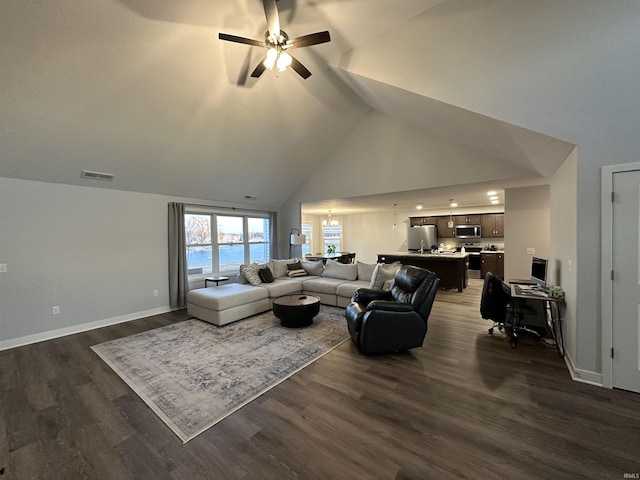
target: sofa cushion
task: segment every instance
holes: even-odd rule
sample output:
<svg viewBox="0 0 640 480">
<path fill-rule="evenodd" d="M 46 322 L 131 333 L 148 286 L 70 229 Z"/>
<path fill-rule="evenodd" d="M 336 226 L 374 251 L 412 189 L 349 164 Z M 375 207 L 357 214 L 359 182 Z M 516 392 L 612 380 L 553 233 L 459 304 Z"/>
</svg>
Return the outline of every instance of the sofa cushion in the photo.
<svg viewBox="0 0 640 480">
<path fill-rule="evenodd" d="M 302 292 L 302 282 L 298 281 L 293 281 L 285 277 L 286 278 L 282 278 L 276 279 L 271 283 L 264 283 L 259 286 L 267 290 L 270 298 L 273 299 L 283 295 L 294 294 Z"/>
<path fill-rule="evenodd" d="M 338 286 L 336 292 L 339 297 L 344 297 L 350 299 L 352 298 L 355 292 L 359 288 L 368 288 L 371 281 L 361 280 L 351 282 L 346 282 Z"/>
<path fill-rule="evenodd" d="M 275 259 L 269 262 L 269 266 L 272 271 L 274 278 L 285 277 L 287 276 L 288 271 L 287 264 L 295 263 L 295 259 L 283 259 L 279 260 Z"/>
<path fill-rule="evenodd" d="M 332 260 L 328 260 L 326 264 L 321 276 L 330 278 L 347 280 L 352 281 L 356 280 L 358 273 L 358 269 L 356 264 L 343 264 Z"/>
<path fill-rule="evenodd" d="M 368 264 L 358 261 L 356 262 L 358 273 L 357 280 L 370 282 L 374 271 L 377 264 Z"/>
<path fill-rule="evenodd" d="M 394 278 L 396 273 L 400 268 L 402 266 L 400 262 L 393 262 L 395 263 L 388 264 L 380 263 L 382 264 L 377 264 L 372 275 L 370 284 L 370 288 L 374 288 L 378 289 L 386 287 L 388 289 Z"/>
<path fill-rule="evenodd" d="M 220 311 L 268 298 L 268 290 L 265 288 L 256 287 L 247 284 L 231 283 L 226 283 L 216 287 L 199 289 L 192 290 L 187 293 L 187 302 L 209 310 Z"/>
<path fill-rule="evenodd" d="M 338 286 L 346 282 L 344 279 L 331 278 L 327 277 L 318 277 L 320 278 L 311 279 L 304 281 L 303 286 L 303 291 L 308 292 L 314 292 L 328 294 L 336 294 Z"/>
<path fill-rule="evenodd" d="M 320 276 L 324 270 L 324 264 L 321 259 L 316 261 L 301 261 L 302 268 L 306 271 L 308 275 L 315 275 Z"/>
</svg>

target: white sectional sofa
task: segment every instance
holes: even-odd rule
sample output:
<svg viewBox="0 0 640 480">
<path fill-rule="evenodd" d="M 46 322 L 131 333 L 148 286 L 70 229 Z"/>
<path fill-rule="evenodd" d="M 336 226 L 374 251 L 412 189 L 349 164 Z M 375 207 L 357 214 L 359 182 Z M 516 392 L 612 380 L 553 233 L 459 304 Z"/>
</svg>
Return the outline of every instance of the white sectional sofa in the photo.
<svg viewBox="0 0 640 480">
<path fill-rule="evenodd" d="M 325 267 L 321 262 L 301 262 L 302 270 L 287 268 L 297 264 L 297 259 L 271 260 L 268 265 L 244 267 L 234 282 L 189 291 L 187 295 L 187 309 L 189 314 L 199 319 L 221 326 L 271 309 L 273 300 L 278 297 L 290 294 L 305 294 L 319 296 L 321 304 L 337 306 L 344 308 L 349 304 L 356 289 L 363 287 L 388 287 L 400 265 L 366 264 L 359 262 L 352 264 L 341 264 L 330 260 Z M 268 267 L 274 278 L 271 283 L 256 279 L 254 273 L 258 269 Z M 297 270 L 302 276 L 289 277 L 289 271 Z M 253 284 L 249 282 L 247 277 L 251 278 Z"/>
</svg>

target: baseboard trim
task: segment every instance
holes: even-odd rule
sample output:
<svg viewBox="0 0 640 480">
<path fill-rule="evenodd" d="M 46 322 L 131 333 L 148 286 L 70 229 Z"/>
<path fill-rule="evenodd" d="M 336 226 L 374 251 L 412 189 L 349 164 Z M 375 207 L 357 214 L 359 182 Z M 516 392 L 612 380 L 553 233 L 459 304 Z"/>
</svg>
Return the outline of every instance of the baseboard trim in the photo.
<svg viewBox="0 0 640 480">
<path fill-rule="evenodd" d="M 568 355 L 566 353 L 564 358 L 570 374 L 573 380 L 579 382 L 601 387 L 605 388 L 604 387 L 603 382 L 603 375 L 600 373 L 579 369 L 576 368 L 572 358 Z"/>
<path fill-rule="evenodd" d="M 130 321 L 146 317 L 170 312 L 176 310 L 168 306 L 152 309 L 100 320 L 44 332 L 2 341 L 0 341 L 0 351 L 6 350 L 53 339 L 69 335 Z"/>
</svg>

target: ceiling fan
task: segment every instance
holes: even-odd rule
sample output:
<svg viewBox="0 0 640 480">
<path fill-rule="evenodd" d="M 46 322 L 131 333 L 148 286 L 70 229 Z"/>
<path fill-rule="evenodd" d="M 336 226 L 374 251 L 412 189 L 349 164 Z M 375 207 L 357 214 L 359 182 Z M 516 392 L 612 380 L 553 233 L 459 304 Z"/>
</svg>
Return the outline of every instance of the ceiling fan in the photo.
<svg viewBox="0 0 640 480">
<path fill-rule="evenodd" d="M 252 72 L 251 77 L 259 78 L 266 68 L 272 70 L 275 66 L 279 71 L 283 71 L 290 67 L 304 79 L 311 77 L 311 72 L 300 62 L 288 52 L 289 49 L 306 47 L 331 41 L 329 31 L 318 32 L 290 39 L 285 31 L 281 30 L 276 0 L 263 0 L 265 14 L 268 27 L 264 41 L 255 40 L 243 37 L 223 33 L 219 33 L 219 39 L 239 43 L 268 48 L 265 56 Z"/>
</svg>

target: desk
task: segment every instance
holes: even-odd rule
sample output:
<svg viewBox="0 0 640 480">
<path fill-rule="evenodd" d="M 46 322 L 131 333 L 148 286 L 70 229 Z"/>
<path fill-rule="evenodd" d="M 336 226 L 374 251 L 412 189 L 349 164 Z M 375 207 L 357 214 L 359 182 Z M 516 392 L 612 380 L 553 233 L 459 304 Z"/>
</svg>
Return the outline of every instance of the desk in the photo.
<svg viewBox="0 0 640 480">
<path fill-rule="evenodd" d="M 547 314 L 547 325 L 550 329 L 556 344 L 558 354 L 562 359 L 564 356 L 564 347 L 562 325 L 562 317 L 560 309 L 564 304 L 564 300 L 538 294 L 537 296 L 534 291 L 526 294 L 518 291 L 517 286 L 530 286 L 530 283 L 523 284 L 511 283 L 511 295 L 514 302 L 512 302 L 512 322 L 511 345 L 513 347 L 517 346 L 518 332 L 520 325 L 521 316 L 517 315 L 515 310 L 519 302 L 532 301 L 543 302 L 545 306 L 545 314 Z M 514 282 L 516 280 L 510 280 L 510 282 Z M 552 324 L 549 325 L 549 319 Z"/>
</svg>

